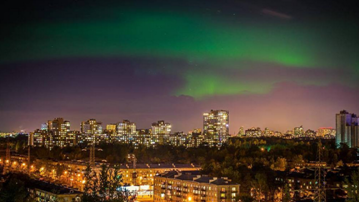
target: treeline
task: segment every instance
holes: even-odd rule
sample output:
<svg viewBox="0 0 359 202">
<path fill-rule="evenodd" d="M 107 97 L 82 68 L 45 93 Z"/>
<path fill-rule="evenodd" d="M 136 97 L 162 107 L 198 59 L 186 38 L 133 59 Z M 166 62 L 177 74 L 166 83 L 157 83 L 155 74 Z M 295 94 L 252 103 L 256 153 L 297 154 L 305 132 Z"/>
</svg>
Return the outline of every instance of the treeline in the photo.
<svg viewBox="0 0 359 202">
<path fill-rule="evenodd" d="M 214 162 L 218 164 L 223 164 L 229 158 L 233 164 L 248 166 L 256 164 L 260 164 L 274 168 L 285 165 L 291 167 L 295 164 L 301 161 L 308 162 L 317 160 L 318 146 L 318 141 L 308 141 L 286 140 L 278 138 L 264 138 L 262 139 L 233 139 L 219 149 L 216 147 L 210 147 L 202 146 L 195 148 L 176 147 L 169 145 L 158 145 L 154 148 L 141 145 L 135 148 L 135 146 L 130 144 L 113 143 L 109 144 L 102 143 L 96 146 L 96 158 L 99 160 L 105 159 L 109 163 L 124 163 L 128 162 L 127 156 L 131 153 L 135 154 L 138 163 L 194 163 L 204 165 Z M 51 150 L 41 147 L 33 147 L 30 155 L 34 158 L 58 160 L 88 160 L 89 156 L 89 150 L 84 144 L 79 146 L 63 148 L 55 147 Z M 323 140 L 323 156 L 322 161 L 326 162 L 330 165 L 334 166 L 340 161 L 343 163 L 349 163 L 356 160 L 356 149 L 351 149 L 343 143 L 338 149 L 335 140 Z M 27 154 L 27 136 L 19 136 L 15 138 L 9 138 L 10 148 L 18 154 Z M 0 147 L 6 148 L 7 139 L 1 137 L 0 142 Z"/>
<path fill-rule="evenodd" d="M 135 154 L 138 163 L 170 163 L 185 164 L 192 163 L 199 164 L 202 168 L 203 174 L 219 177 L 223 176 L 231 178 L 233 181 L 241 184 L 241 193 L 249 193 L 250 188 L 257 187 L 261 187 L 261 192 L 267 200 L 272 200 L 279 186 L 285 189 L 285 182 L 279 182 L 274 179 L 279 178 L 285 178 L 286 171 L 299 165 L 313 161 L 317 161 L 318 147 L 318 141 L 313 141 L 287 140 L 276 138 L 265 138 L 261 139 L 233 139 L 220 148 L 202 146 L 195 148 L 176 147 L 168 145 L 159 145 L 154 148 L 141 145 L 137 147 L 133 145 L 116 143 L 110 144 L 101 144 L 96 146 L 96 155 L 97 160 L 101 160 L 105 159 L 109 163 L 113 164 L 124 163 L 129 163 L 128 154 Z M 52 160 L 79 160 L 88 161 L 89 157 L 89 152 L 87 146 L 80 146 L 64 148 L 54 147 L 51 151 L 45 148 L 31 148 L 33 158 Z M 333 167 L 353 162 L 357 156 L 357 150 L 349 148 L 346 144 L 341 144 L 338 149 L 335 140 L 322 140 L 322 161 Z M 18 151 L 27 152 L 26 146 Z"/>
<path fill-rule="evenodd" d="M 136 148 L 132 145 L 116 143 L 106 144 L 101 144 L 96 146 L 96 158 L 106 160 L 110 163 L 126 163 L 128 154 L 132 153 L 136 155 L 137 163 L 192 163 L 203 164 L 213 161 L 221 164 L 226 158 L 238 163 L 248 166 L 258 163 L 270 166 L 278 160 L 277 164 L 283 163 L 280 158 L 286 159 L 286 164 L 291 167 L 295 164 L 301 161 L 308 162 L 317 160 L 318 146 L 318 142 L 314 141 L 307 141 L 279 140 L 273 144 L 268 144 L 267 140 L 265 144 L 257 140 L 253 140 L 243 139 L 224 145 L 219 149 L 216 147 L 208 147 L 202 146 L 195 148 L 176 147 L 168 145 L 159 145 L 154 148 L 141 145 Z M 55 147 L 51 150 L 41 147 L 36 147 L 31 149 L 32 156 L 36 158 L 48 158 L 56 160 L 85 160 L 89 158 L 89 152 L 88 148 L 79 146 L 63 148 Z M 343 143 L 338 149 L 334 140 L 323 142 L 323 154 L 322 161 L 326 162 L 330 165 L 334 166 L 340 161 L 347 163 L 353 162 L 356 158 L 356 149 L 351 149 Z M 23 154 L 27 153 L 26 147 Z"/>
</svg>

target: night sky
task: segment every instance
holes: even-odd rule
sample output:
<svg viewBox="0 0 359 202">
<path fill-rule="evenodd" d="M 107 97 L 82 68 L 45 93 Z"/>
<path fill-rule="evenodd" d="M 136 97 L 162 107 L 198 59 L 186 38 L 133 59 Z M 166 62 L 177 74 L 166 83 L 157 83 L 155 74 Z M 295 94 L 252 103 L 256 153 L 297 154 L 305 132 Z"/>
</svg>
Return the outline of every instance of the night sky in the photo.
<svg viewBox="0 0 359 202">
<path fill-rule="evenodd" d="M 202 113 L 213 109 L 225 109 L 230 111 L 230 133 L 237 133 L 240 126 L 247 128 L 257 126 L 282 131 L 301 125 L 306 129 L 317 129 L 321 127 L 334 127 L 334 114 L 343 109 L 359 114 L 359 8 L 357 3 L 348 1 L 273 0 L 169 1 L 88 1 L 64 0 L 59 2 L 49 1 L 13 1 L 0 4 L 0 131 L 34 130 L 49 119 L 63 117 L 70 121 L 73 129 L 79 129 L 80 123 L 92 117 L 109 124 L 128 119 L 137 123 L 138 128 L 149 128 L 151 123 L 163 119 L 173 124 L 174 131 L 186 131 L 202 127 Z"/>
</svg>

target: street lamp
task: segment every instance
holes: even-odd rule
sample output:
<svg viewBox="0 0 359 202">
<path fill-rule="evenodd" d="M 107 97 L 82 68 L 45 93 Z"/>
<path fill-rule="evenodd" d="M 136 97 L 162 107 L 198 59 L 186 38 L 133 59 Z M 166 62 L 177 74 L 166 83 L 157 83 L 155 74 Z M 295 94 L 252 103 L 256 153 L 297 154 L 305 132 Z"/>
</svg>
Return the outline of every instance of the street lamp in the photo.
<svg viewBox="0 0 359 202">
<path fill-rule="evenodd" d="M 192 201 L 192 197 L 188 197 L 188 201 Z"/>
</svg>

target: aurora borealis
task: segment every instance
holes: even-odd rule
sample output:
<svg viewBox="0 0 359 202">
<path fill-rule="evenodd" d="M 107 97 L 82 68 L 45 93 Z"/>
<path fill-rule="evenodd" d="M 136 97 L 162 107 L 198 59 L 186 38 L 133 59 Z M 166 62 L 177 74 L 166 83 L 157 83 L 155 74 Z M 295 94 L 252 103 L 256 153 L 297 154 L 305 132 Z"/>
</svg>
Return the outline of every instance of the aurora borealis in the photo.
<svg viewBox="0 0 359 202">
<path fill-rule="evenodd" d="M 1 77 L 0 130 L 17 130 L 21 127 L 30 130 L 54 116 L 62 116 L 73 122 L 76 128 L 79 122 L 93 117 L 106 123 L 129 119 L 138 123 L 142 129 L 158 119 L 165 119 L 173 123 L 176 130 L 189 130 L 201 127 L 201 112 L 218 108 L 230 110 L 231 132 L 236 132 L 240 126 L 250 127 L 257 126 L 283 130 L 299 125 L 313 129 L 324 126 L 334 126 L 334 114 L 342 109 L 359 112 L 358 100 L 359 96 L 359 29 L 356 19 L 358 12 L 352 4 L 341 4 L 331 1 L 320 4 L 315 2 L 294 0 L 269 2 L 263 1 L 226 1 L 185 1 L 177 2 L 160 1 L 123 3 L 118 1 L 99 2 L 93 1 L 84 2 L 66 1 L 55 3 L 45 1 L 19 3 L 8 3 L 1 10 L 3 28 L 0 37 L 0 69 Z"/>
</svg>

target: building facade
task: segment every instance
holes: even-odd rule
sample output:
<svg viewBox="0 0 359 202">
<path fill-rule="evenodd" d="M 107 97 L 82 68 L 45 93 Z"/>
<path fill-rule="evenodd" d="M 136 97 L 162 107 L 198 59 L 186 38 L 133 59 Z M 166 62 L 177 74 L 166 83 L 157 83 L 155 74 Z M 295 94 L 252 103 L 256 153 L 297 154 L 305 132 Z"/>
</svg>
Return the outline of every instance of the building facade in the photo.
<svg viewBox="0 0 359 202">
<path fill-rule="evenodd" d="M 55 119 L 51 121 L 50 119 L 48 122 L 48 130 L 50 138 L 49 142 L 48 143 L 48 147 L 51 148 L 54 146 L 58 146 L 62 148 L 65 147 L 66 147 L 66 138 L 67 134 L 70 130 L 70 122 L 65 120 L 62 118 L 55 118 Z"/>
<path fill-rule="evenodd" d="M 348 113 L 348 112 L 344 110 L 337 114 L 336 115 L 336 142 L 338 146 L 342 143 L 346 144 L 350 147 L 359 147 L 359 128 L 358 124 L 359 120 L 358 116 L 356 114 Z"/>
<path fill-rule="evenodd" d="M 328 127 L 322 127 L 318 129 L 317 133 L 317 137 L 321 137 L 323 138 L 327 136 L 335 137 L 336 135 L 336 130 L 334 128 Z"/>
<path fill-rule="evenodd" d="M 166 123 L 164 120 L 160 120 L 160 121 L 153 123 L 151 127 L 152 130 L 151 131 L 152 135 L 168 135 L 170 134 L 172 129 L 172 125 L 170 123 Z"/>
<path fill-rule="evenodd" d="M 117 133 L 118 139 L 122 142 L 126 143 L 130 143 L 132 140 L 133 139 L 132 136 L 136 135 L 136 124 L 133 122 L 128 121 L 130 120 L 123 120 L 123 121 L 117 124 Z"/>
<path fill-rule="evenodd" d="M 197 172 L 184 171 L 182 172 L 175 171 L 171 171 L 155 176 L 154 180 L 154 201 L 159 202 L 171 201 L 178 202 L 190 201 L 197 202 L 234 202 L 239 194 L 240 190 L 240 185 L 233 183 L 227 178 L 222 178 L 210 177 L 203 175 L 201 175 Z"/>
<path fill-rule="evenodd" d="M 81 123 L 81 133 L 86 134 L 93 134 L 91 135 L 97 134 L 101 134 L 103 131 L 102 122 L 95 121 L 97 120 L 95 119 L 90 119 Z"/>
<path fill-rule="evenodd" d="M 226 141 L 226 140 L 229 135 L 229 111 L 223 110 L 212 110 L 208 113 L 204 113 L 203 116 L 203 133 L 210 144 L 213 144 L 222 142 Z"/>
<path fill-rule="evenodd" d="M 78 131 L 70 131 L 70 122 L 66 121 L 62 118 L 57 118 L 51 121 L 48 121 L 47 128 L 44 128 L 44 125 L 42 125 L 42 129 L 37 129 L 33 132 L 29 133 L 29 137 L 28 144 L 34 147 L 45 147 L 51 149 L 55 146 L 62 147 L 60 148 L 66 147 L 70 147 L 75 146 L 80 143 L 83 143 L 84 139 L 83 135 Z"/>
</svg>

